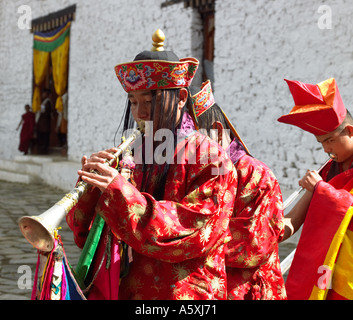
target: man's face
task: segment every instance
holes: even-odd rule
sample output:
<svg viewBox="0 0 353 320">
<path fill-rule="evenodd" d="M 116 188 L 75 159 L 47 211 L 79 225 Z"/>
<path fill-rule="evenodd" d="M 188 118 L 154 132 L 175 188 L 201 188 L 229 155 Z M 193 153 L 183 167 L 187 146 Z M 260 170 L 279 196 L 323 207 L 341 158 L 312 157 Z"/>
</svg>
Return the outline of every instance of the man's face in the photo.
<svg viewBox="0 0 353 320">
<path fill-rule="evenodd" d="M 337 162 L 344 162 L 351 159 L 353 156 L 353 140 L 352 136 L 350 132 L 353 127 L 347 126 L 342 130 L 336 130 L 332 132 L 325 135 L 316 136 L 318 142 L 322 144 L 324 151 L 329 154 L 332 154 L 336 157 L 332 158 Z"/>
</svg>

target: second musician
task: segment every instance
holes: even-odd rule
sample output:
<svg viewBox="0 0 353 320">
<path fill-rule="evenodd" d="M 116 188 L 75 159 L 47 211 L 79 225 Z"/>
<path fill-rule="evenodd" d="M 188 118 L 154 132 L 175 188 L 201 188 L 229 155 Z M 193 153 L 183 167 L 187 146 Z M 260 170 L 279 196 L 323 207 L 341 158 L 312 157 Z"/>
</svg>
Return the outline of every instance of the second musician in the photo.
<svg viewBox="0 0 353 320">
<path fill-rule="evenodd" d="M 227 245 L 226 254 L 227 288 L 229 300 L 282 300 L 287 298 L 284 286 L 284 282 L 280 268 L 280 262 L 278 254 L 278 244 L 284 233 L 282 197 L 278 181 L 270 169 L 263 163 L 245 152 L 242 141 L 236 131 L 228 122 L 225 113 L 215 101 L 209 80 L 202 85 L 201 90 L 193 95 L 194 107 L 198 125 L 200 129 L 205 129 L 214 140 L 221 142 L 224 148 L 230 157 L 238 175 L 237 190 L 232 217 L 229 225 L 232 236 L 232 240 Z M 229 129 L 229 135 L 225 129 Z"/>
<path fill-rule="evenodd" d="M 353 213 L 353 118 L 343 104 L 335 79 L 331 78 L 315 85 L 294 81 L 287 81 L 290 90 L 295 102 L 295 106 L 290 113 L 281 117 L 279 121 L 297 126 L 314 135 L 325 151 L 332 159 L 323 169 L 319 175 L 316 171 L 308 171 L 298 183 L 307 191 L 294 207 L 285 217 L 295 232 L 304 223 L 301 235 L 286 283 L 288 299 L 294 300 L 353 299 L 353 255 L 352 251 L 353 243 L 353 224 L 351 220 Z"/>
</svg>

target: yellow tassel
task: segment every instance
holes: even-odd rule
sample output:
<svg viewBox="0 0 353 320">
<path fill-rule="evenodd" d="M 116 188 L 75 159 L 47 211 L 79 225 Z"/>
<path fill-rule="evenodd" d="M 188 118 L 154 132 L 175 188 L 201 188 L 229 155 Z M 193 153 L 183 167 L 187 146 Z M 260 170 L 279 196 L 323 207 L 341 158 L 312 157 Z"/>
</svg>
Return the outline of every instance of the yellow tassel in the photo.
<svg viewBox="0 0 353 320">
<path fill-rule="evenodd" d="M 58 230 L 62 229 L 60 228 L 62 227 L 59 227 L 55 229 L 54 232 L 54 238 L 57 239 L 58 239 Z"/>
</svg>

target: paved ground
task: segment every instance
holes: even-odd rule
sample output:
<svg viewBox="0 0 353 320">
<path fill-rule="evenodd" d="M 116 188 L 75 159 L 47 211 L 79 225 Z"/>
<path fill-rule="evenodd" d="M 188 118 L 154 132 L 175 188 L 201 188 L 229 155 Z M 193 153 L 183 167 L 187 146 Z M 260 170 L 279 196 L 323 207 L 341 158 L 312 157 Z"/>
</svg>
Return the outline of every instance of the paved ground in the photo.
<svg viewBox="0 0 353 320">
<path fill-rule="evenodd" d="M 37 258 L 36 250 L 25 240 L 20 231 L 17 224 L 17 220 L 22 216 L 27 215 L 31 216 L 41 214 L 53 205 L 64 196 L 65 192 L 41 184 L 29 185 L 6 182 L 0 182 L 0 300 L 17 300 L 30 299 L 33 280 Z M 62 238 L 67 256 L 72 266 L 76 267 L 80 252 L 74 243 L 72 234 L 65 221 L 63 221 L 62 228 L 59 232 Z M 288 241 L 280 245 L 280 256 L 284 257 L 294 248 L 295 244 Z M 30 284 L 26 282 L 28 272 L 32 275 Z"/>
<path fill-rule="evenodd" d="M 17 220 L 22 216 L 27 215 L 31 216 L 41 214 L 62 198 L 65 192 L 42 185 L 29 185 L 5 182 L 1 181 L 0 184 L 0 300 L 7 300 L 30 299 L 37 257 L 36 249 L 29 244 L 22 235 L 17 224 Z M 79 250 L 74 243 L 72 234 L 65 221 L 63 221 L 62 228 L 59 232 L 62 237 L 66 253 L 71 264 L 75 266 L 78 260 L 79 254 Z M 26 281 L 28 272 L 32 274 L 32 282 L 30 286 Z"/>
</svg>

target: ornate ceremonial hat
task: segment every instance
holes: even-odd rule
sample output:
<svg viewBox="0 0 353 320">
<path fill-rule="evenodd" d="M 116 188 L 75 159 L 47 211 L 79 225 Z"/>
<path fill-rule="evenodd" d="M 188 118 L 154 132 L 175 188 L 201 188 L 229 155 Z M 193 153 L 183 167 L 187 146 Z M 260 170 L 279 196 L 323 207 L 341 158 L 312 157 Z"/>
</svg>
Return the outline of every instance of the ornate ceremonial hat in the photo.
<svg viewBox="0 0 353 320">
<path fill-rule="evenodd" d="M 239 135 L 237 131 L 228 118 L 221 107 L 216 103 L 213 93 L 210 80 L 206 80 L 201 86 L 200 90 L 198 91 L 193 87 L 190 88 L 192 93 L 191 97 L 193 106 L 193 112 L 196 118 L 196 122 L 199 123 L 199 117 L 213 106 L 217 105 L 220 110 L 224 116 L 224 118 L 230 129 L 230 130 L 242 145 L 247 153 L 250 154 L 250 153 L 245 144 Z"/>
<path fill-rule="evenodd" d="M 208 109 L 214 105 L 215 101 L 213 94 L 210 80 L 208 80 L 202 84 L 200 91 L 199 91 L 195 94 L 191 96 L 195 116 L 198 117 L 202 114 Z"/>
<path fill-rule="evenodd" d="M 336 82 L 334 78 L 331 78 L 315 85 L 311 84 L 308 84 L 298 81 L 285 80 L 287 83 L 294 100 L 295 105 L 289 114 L 281 116 L 277 121 L 297 126 L 317 136 L 326 134 L 335 130 L 344 120 L 347 112 L 340 95 Z"/>
<path fill-rule="evenodd" d="M 175 88 L 189 87 L 196 73 L 199 63 L 198 59 L 192 58 L 187 58 L 179 59 L 172 51 L 164 51 L 163 47 L 164 35 L 162 31 L 159 28 L 152 37 L 153 43 L 152 51 L 145 51 L 139 54 L 135 57 L 134 61 L 120 64 L 115 67 L 115 72 L 118 79 L 126 92 L 141 90 L 172 89 Z"/>
</svg>

